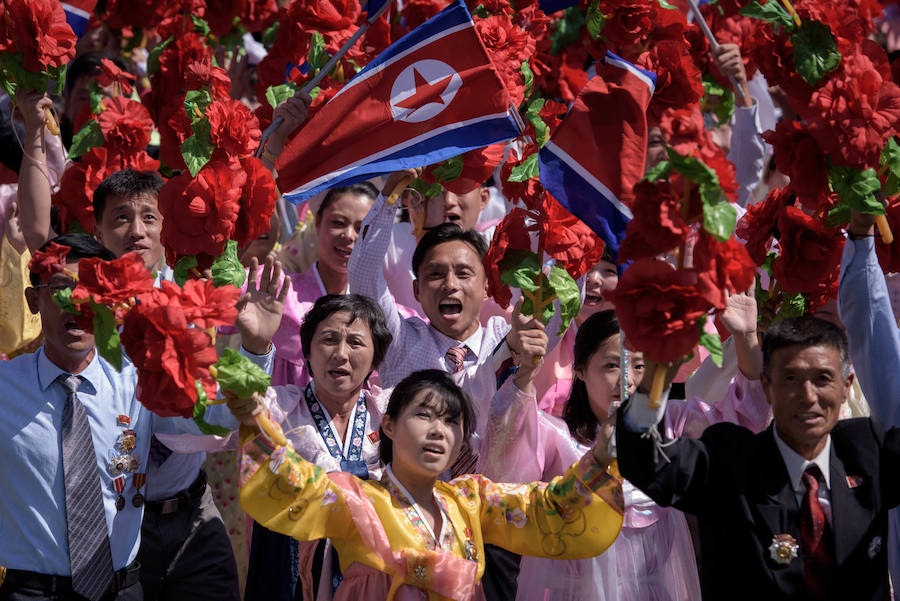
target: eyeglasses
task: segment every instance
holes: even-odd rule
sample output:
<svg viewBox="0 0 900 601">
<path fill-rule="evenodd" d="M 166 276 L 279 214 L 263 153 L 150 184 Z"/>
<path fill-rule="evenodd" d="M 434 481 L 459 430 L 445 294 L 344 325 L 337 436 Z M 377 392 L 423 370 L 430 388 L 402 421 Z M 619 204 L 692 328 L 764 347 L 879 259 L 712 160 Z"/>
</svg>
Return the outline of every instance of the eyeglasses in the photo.
<svg viewBox="0 0 900 601">
<path fill-rule="evenodd" d="M 48 288 L 52 295 L 67 290 L 74 290 L 77 286 L 77 282 L 71 280 L 64 282 L 51 282 L 41 283 L 32 287 L 36 289 L 43 288 Z"/>
</svg>

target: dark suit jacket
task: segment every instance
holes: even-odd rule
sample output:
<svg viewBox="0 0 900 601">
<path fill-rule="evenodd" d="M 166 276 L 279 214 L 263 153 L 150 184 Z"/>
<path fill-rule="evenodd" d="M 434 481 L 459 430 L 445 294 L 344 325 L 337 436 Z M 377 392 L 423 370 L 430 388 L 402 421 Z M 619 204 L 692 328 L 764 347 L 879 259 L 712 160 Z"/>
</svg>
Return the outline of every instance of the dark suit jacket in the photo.
<svg viewBox="0 0 900 601">
<path fill-rule="evenodd" d="M 749 599 L 760 601 L 806 598 L 802 567 L 802 551 L 786 566 L 771 559 L 769 548 L 776 534 L 790 534 L 800 543 L 799 506 L 790 485 L 787 470 L 775 442 L 772 427 L 757 435 L 742 427 L 727 422 L 709 427 L 699 440 L 679 439 L 664 449 L 671 463 L 654 454 L 652 441 L 624 428 L 620 413 L 616 436 L 621 474 L 660 505 L 671 506 L 697 517 L 700 530 L 703 596 L 706 601 Z M 830 482 L 836 567 L 829 598 L 858 601 L 889 599 L 887 560 L 887 510 L 900 503 L 900 428 L 883 431 L 878 423 L 867 418 L 840 421 L 833 431 L 830 461 Z"/>
</svg>

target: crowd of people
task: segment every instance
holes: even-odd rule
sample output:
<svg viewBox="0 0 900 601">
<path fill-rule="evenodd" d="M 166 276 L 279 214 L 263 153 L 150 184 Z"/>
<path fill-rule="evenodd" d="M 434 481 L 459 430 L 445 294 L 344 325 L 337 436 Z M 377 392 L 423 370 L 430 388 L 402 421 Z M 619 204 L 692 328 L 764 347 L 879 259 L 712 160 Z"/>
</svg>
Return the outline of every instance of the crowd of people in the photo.
<svg viewBox="0 0 900 601">
<path fill-rule="evenodd" d="M 565 328 L 561 309 L 544 321 L 519 290 L 508 303 L 489 295 L 489 251 L 499 224 L 517 203 L 504 195 L 504 161 L 514 162 L 519 142 L 507 143 L 502 161 L 470 171 L 486 177 L 424 193 L 427 169 L 410 169 L 329 190 L 296 207 L 280 197 L 263 232 L 235 249 L 247 279 L 227 310 L 228 323 L 192 327 L 214 341 L 219 358 L 230 348 L 270 378 L 264 390 L 219 390 L 198 420 L 152 410 L 139 398 L 155 385 L 139 374 L 146 361 L 125 355 L 117 366 L 100 336 L 74 314 L 71 293 L 100 263 L 135 256 L 152 275 L 150 289 L 169 291 L 186 278 L 163 234 L 162 191 L 172 169 L 123 164 L 94 181 L 89 159 L 66 156 L 91 109 L 121 85 L 96 82 L 113 68 L 148 88 L 147 55 L 104 23 L 81 36 L 60 97 L 24 88 L 0 101 L 5 184 L 0 185 L 0 457 L 0 601 L 347 600 L 351 599 L 685 601 L 704 599 L 891 599 L 891 579 L 900 577 L 900 491 L 892 469 L 900 469 L 900 330 L 894 280 L 878 260 L 875 215 L 854 209 L 836 240 L 843 244 L 837 297 L 774 316 L 767 302 L 781 290 L 769 262 L 745 291 L 729 291 L 702 328 L 725 341 L 712 353 L 702 344 L 675 361 L 658 362 L 628 340 L 616 287 L 626 265 L 608 243 L 577 279 L 581 309 Z M 739 44 L 724 43 L 710 51 L 713 64 L 735 87 L 733 114 L 720 124 L 706 105 L 702 123 L 717 151 L 733 162 L 739 243 L 743 214 L 758 219 L 767 198 L 792 182 L 763 133 L 794 117 L 779 86 L 770 86 L 760 71 L 748 79 Z M 277 102 L 261 164 L 274 173 L 279 154 L 320 105 L 302 90 Z M 254 111 L 263 103 L 250 84 L 266 51 L 258 33 L 236 40 L 243 50 L 218 59 L 229 75 L 231 99 Z M 645 171 L 665 161 L 683 131 L 649 121 Z M 699 224 L 679 253 L 655 253 L 654 260 L 684 267 L 699 240 Z M 146 335 L 141 344 L 164 361 L 192 352 Z M 76 202 L 59 197 L 67 178 L 77 178 L 91 204 L 76 215 Z M 155 131 L 140 150 L 157 160 L 162 132 Z M 199 193 L 184 210 L 200 220 L 206 210 Z M 216 278 L 208 264 L 189 267 L 202 283 Z M 894 12 L 881 17 L 889 53 Z M 171 300 L 170 319 L 185 321 L 185 308 Z M 54 107 L 60 119 L 60 137 L 47 129 Z M 388 197 L 410 181 L 397 203 Z"/>
</svg>

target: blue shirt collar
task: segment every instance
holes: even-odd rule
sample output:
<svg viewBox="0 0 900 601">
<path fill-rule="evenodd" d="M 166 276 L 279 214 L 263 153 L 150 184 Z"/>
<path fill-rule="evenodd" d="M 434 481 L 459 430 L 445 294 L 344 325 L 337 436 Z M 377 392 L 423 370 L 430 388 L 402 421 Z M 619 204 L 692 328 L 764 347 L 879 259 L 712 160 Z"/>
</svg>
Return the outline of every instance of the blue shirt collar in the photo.
<svg viewBox="0 0 900 601">
<path fill-rule="evenodd" d="M 46 391 L 61 374 L 70 373 L 63 370 L 51 361 L 46 355 L 44 346 L 41 346 L 36 353 L 37 358 L 38 381 L 42 391 Z M 103 376 L 103 370 L 99 360 L 99 354 L 93 349 L 93 358 L 86 368 L 79 374 L 90 387 L 86 392 L 96 393 L 96 384 Z"/>
</svg>

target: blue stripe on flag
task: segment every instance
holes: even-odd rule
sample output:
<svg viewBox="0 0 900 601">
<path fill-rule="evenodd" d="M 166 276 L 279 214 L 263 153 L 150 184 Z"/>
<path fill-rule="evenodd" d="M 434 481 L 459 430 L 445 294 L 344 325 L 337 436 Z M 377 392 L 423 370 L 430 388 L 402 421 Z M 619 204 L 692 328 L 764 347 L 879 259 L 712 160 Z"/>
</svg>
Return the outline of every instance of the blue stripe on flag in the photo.
<svg viewBox="0 0 900 601">
<path fill-rule="evenodd" d="M 377 13 L 386 4 L 394 0 L 369 0 L 364 7 L 365 13 L 366 11 L 367 19 L 371 21 L 371 17 Z"/>
<path fill-rule="evenodd" d="M 64 10 L 67 22 L 72 29 L 76 36 L 80 39 L 86 30 L 90 15 L 84 11 L 73 7 L 67 4 L 63 3 L 62 6 Z"/>
<path fill-rule="evenodd" d="M 517 137 L 520 131 L 514 119 L 508 113 L 502 116 L 490 116 L 486 119 L 478 119 L 473 123 L 465 124 L 460 127 L 443 128 L 426 134 L 412 145 L 399 149 L 395 146 L 384 150 L 390 154 L 380 153 L 366 157 L 340 175 L 333 173 L 325 175 L 317 181 L 310 182 L 309 187 L 301 188 L 285 194 L 284 198 L 294 203 L 299 203 L 329 188 L 347 185 L 394 171 L 434 164 L 476 148 Z"/>
<path fill-rule="evenodd" d="M 629 71 L 642 81 L 647 84 L 651 91 L 651 94 L 655 92 L 655 88 L 657 83 L 657 76 L 654 72 L 638 67 L 622 58 L 607 50 L 604 62 L 610 65 L 625 69 Z"/>
<path fill-rule="evenodd" d="M 550 140 L 539 153 L 540 179 L 543 185 L 559 202 L 588 226 L 616 253 L 625 234 L 627 223 L 633 218 L 630 209 L 619 201 L 604 184 L 592 176 L 571 157 Z"/>
<path fill-rule="evenodd" d="M 539 0 L 539 8 L 546 14 L 550 14 L 579 4 L 579 0 Z"/>
</svg>

